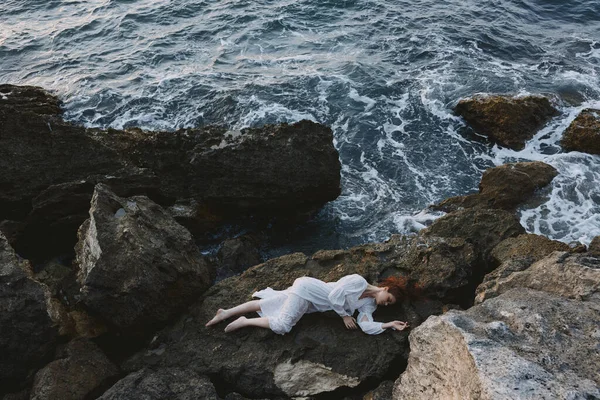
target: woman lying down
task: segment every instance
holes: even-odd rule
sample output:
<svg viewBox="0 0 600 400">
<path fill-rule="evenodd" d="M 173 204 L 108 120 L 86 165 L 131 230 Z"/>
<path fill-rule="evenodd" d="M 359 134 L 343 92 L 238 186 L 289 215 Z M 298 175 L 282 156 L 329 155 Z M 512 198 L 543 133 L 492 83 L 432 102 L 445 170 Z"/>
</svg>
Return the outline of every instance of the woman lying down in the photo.
<svg viewBox="0 0 600 400">
<path fill-rule="evenodd" d="M 356 274 L 346 276 L 335 282 L 326 282 L 310 277 L 303 277 L 296 279 L 291 287 L 281 291 L 274 290 L 268 287 L 253 294 L 258 300 L 253 300 L 229 309 L 219 309 L 214 317 L 205 326 L 211 326 L 232 317 L 256 311 L 260 317 L 248 318 L 241 316 L 226 326 L 225 332 L 231 332 L 242 328 L 251 326 L 269 329 L 278 334 L 288 333 L 304 314 L 332 310 L 342 317 L 346 329 L 356 329 L 358 325 L 366 334 L 378 334 L 389 328 L 399 331 L 406 330 L 408 323 L 400 321 L 394 321 L 382 323 L 373 321 L 372 314 L 376 309 L 378 305 L 385 306 L 393 304 L 406 292 L 405 281 L 399 278 L 389 277 L 377 286 L 370 285 L 363 277 Z M 359 311 L 357 319 L 353 318 L 355 311 Z"/>
</svg>

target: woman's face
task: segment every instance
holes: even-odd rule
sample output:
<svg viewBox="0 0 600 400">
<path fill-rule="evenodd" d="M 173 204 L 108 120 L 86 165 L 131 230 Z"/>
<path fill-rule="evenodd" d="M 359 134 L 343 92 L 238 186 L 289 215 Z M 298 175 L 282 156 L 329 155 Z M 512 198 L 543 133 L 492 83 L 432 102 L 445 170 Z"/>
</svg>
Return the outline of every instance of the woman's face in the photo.
<svg viewBox="0 0 600 400">
<path fill-rule="evenodd" d="M 383 290 L 379 291 L 375 296 L 376 302 L 379 305 L 383 305 L 385 306 L 396 303 L 396 298 L 391 294 L 388 292 L 388 288 L 384 286 Z"/>
</svg>

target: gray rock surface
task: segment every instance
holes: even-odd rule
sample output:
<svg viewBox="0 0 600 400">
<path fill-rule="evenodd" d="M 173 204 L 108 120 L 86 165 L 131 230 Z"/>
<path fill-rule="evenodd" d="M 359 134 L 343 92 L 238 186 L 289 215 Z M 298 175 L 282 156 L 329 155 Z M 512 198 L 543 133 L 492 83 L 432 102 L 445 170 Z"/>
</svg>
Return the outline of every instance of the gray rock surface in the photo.
<svg viewBox="0 0 600 400">
<path fill-rule="evenodd" d="M 88 218 L 79 231 L 79 240 L 76 249 L 82 300 L 90 310 L 102 317 L 120 331 L 136 331 L 166 322 L 184 307 L 197 298 L 211 283 L 212 271 L 200 253 L 190 233 L 180 225 L 161 207 L 144 196 L 125 198 L 117 197 L 106 185 L 98 184 L 95 189 Z"/>
<path fill-rule="evenodd" d="M 44 285 L 32 279 L 31 267 L 28 261 L 18 258 L 4 236 L 0 232 L 0 388 L 0 394 L 17 389 L 34 370 L 45 362 L 52 355 L 58 334 L 58 330 L 49 314 L 50 291 Z"/>
<path fill-rule="evenodd" d="M 225 240 L 222 244 L 217 254 L 218 262 L 218 279 L 228 277 L 242 272 L 250 267 L 261 263 L 262 259 L 258 249 L 258 243 L 256 239 L 248 234 L 242 236 Z"/>
<path fill-rule="evenodd" d="M 168 368 L 154 371 L 149 369 L 138 371 L 128 375 L 119 381 L 102 395 L 97 400 L 123 400 L 128 399 L 151 400 L 197 400 L 201 399 L 206 400 L 219 400 L 213 385 L 207 377 L 201 376 L 185 368 Z"/>
<path fill-rule="evenodd" d="M 102 386 L 112 383 L 110 379 L 115 379 L 119 373 L 119 369 L 111 362 L 93 342 L 85 339 L 71 341 L 59 352 L 56 359 L 37 372 L 31 392 L 30 400 L 83 400 L 106 388 Z"/>
<path fill-rule="evenodd" d="M 432 316 L 410 334 L 411 351 L 407 369 L 395 383 L 394 400 L 446 398 L 482 400 L 497 399 L 591 399 L 600 397 L 600 329 L 600 305 L 597 300 L 589 301 L 570 300 L 558 295 L 517 287 L 466 311 L 451 311 L 441 316 Z"/>
<path fill-rule="evenodd" d="M 592 257 L 585 253 L 581 254 L 572 254 L 556 251 L 549 256 L 536 262 L 528 268 L 521 271 L 517 270 L 511 273 L 506 273 L 499 275 L 494 279 L 488 279 L 477 288 L 476 302 L 480 303 L 497 296 L 513 288 L 528 288 L 556 294 L 566 297 L 587 300 L 594 298 L 600 301 L 600 258 Z"/>
</svg>

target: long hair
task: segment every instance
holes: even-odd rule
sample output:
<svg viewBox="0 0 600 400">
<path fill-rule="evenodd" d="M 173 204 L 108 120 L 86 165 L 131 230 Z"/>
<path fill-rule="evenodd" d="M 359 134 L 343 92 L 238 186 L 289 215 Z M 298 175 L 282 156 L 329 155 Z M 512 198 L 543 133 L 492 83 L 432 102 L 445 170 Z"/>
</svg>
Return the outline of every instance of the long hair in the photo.
<svg viewBox="0 0 600 400">
<path fill-rule="evenodd" d="M 395 297 L 397 301 L 406 300 L 414 300 L 422 297 L 422 288 L 417 284 L 409 281 L 406 277 L 400 276 L 391 276 L 384 279 L 378 283 L 377 287 L 388 287 L 388 292 L 392 294 Z"/>
</svg>

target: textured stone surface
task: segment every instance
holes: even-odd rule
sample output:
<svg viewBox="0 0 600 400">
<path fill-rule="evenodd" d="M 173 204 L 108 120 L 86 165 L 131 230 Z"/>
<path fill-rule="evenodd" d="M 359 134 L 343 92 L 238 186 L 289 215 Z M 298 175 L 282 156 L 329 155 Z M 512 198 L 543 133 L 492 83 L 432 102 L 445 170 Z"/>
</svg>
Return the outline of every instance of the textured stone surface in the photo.
<svg viewBox="0 0 600 400">
<path fill-rule="evenodd" d="M 429 227 L 422 231 L 422 235 L 429 236 L 436 236 L 450 238 L 461 238 L 472 244 L 475 252 L 480 261 L 479 267 L 474 273 L 479 274 L 481 279 L 495 264 L 490 254 L 496 245 L 505 239 L 516 236 L 525 232 L 514 214 L 501 210 L 473 209 L 466 209 L 450 213 L 437 220 Z"/>
<path fill-rule="evenodd" d="M 363 396 L 363 400 L 388 400 L 392 398 L 393 389 L 394 385 L 394 381 L 384 381 L 375 389 L 369 392 Z"/>
<path fill-rule="evenodd" d="M 218 261 L 218 266 L 217 279 L 228 277 L 242 272 L 250 267 L 261 263 L 262 259 L 258 249 L 258 242 L 251 236 L 245 235 L 235 238 L 225 240 L 222 245 L 217 255 Z"/>
<path fill-rule="evenodd" d="M 149 370 L 142 370 L 128 375 L 119 381 L 102 395 L 97 400 L 119 400 L 128 399 L 161 400 L 167 399 L 172 400 L 219 400 L 213 385 L 207 377 L 201 376 L 185 368 L 168 368 L 155 371 Z"/>
<path fill-rule="evenodd" d="M 28 262 L 17 257 L 4 236 L 0 232 L 0 387 L 0 394 L 19 387 L 31 373 L 52 355 L 57 337 L 58 330 L 49 314 L 48 304 L 50 300 L 50 292 L 43 284 L 31 279 L 31 268 Z"/>
<path fill-rule="evenodd" d="M 545 257 L 555 251 L 569 251 L 570 249 L 568 245 L 562 242 L 552 240 L 544 236 L 529 233 L 506 239 L 499 243 L 491 252 L 491 256 L 500 264 L 512 258 L 520 258 L 525 257 L 530 258 L 532 262 L 537 261 Z"/>
<path fill-rule="evenodd" d="M 388 242 L 360 246 L 347 250 L 320 251 L 310 257 L 297 253 L 273 259 L 249 269 L 241 275 L 223 280 L 209 289 L 201 300 L 190 309 L 190 314 L 182 317 L 176 325 L 163 331 L 154 342 L 152 348 L 137 355 L 123 365 L 128 370 L 138 370 L 145 367 L 185 367 L 202 375 L 218 374 L 229 389 L 248 397 L 273 397 L 308 391 L 314 395 L 367 381 L 374 381 L 401 367 L 407 355 L 406 332 L 388 332 L 374 336 L 344 328 L 341 318 L 333 312 L 311 314 L 303 317 L 290 333 L 282 336 L 265 329 L 247 328 L 228 334 L 223 333 L 225 322 L 209 328 L 203 326 L 219 308 L 229 308 L 249 300 L 254 291 L 268 287 L 283 289 L 291 286 L 295 279 L 302 276 L 311 276 L 327 281 L 334 281 L 345 275 L 357 272 L 372 282 L 391 275 L 401 275 L 422 288 L 424 298 L 398 302 L 396 306 L 380 307 L 374 317 L 379 321 L 408 320 L 413 327 L 432 314 L 441 312 L 443 301 L 455 301 L 471 285 L 472 271 L 476 260 L 472 246 L 460 238 L 412 237 L 395 236 Z M 321 382 L 303 390 L 303 382 Z"/>
<path fill-rule="evenodd" d="M 120 370 L 111 362 L 93 342 L 83 339 L 71 341 L 60 351 L 56 360 L 50 363 L 37 372 L 31 392 L 31 400 L 83 400 L 103 389 L 103 385 L 109 384 L 111 379 L 115 379 Z"/>
<path fill-rule="evenodd" d="M 600 110 L 596 109 L 584 109 L 573 121 L 565 131 L 561 140 L 561 146 L 568 151 L 578 151 L 593 154 L 600 154 Z"/>
<path fill-rule="evenodd" d="M 146 132 L 138 129 L 120 130 L 87 129 L 66 122 L 62 119 L 59 99 L 39 88 L 24 86 L 0 85 L 0 175 L 0 221 L 12 220 L 1 225 L 13 235 L 18 253 L 41 258 L 72 248 L 76 241 L 76 230 L 85 218 L 85 211 L 95 184 L 104 183 L 120 196 L 146 195 L 159 204 L 169 206 L 179 200 L 195 201 L 201 211 L 193 212 L 200 227 L 210 226 L 209 222 L 251 214 L 265 217 L 282 216 L 289 218 L 314 212 L 327 202 L 335 199 L 340 194 L 340 168 L 339 156 L 333 145 L 332 129 L 310 121 L 267 126 L 233 132 L 217 127 L 181 130 L 174 132 Z M 47 243 L 36 247 L 38 238 L 45 238 Z"/>
<path fill-rule="evenodd" d="M 410 334 L 411 351 L 407 369 L 397 381 L 394 390 L 394 400 L 445 398 L 482 400 L 499 399 L 588 399 L 600 397 L 600 329 L 600 304 L 596 301 L 571 300 L 552 294 L 518 287 L 466 311 L 451 311 L 441 316 L 432 316 Z"/>
<path fill-rule="evenodd" d="M 466 208 L 501 209 L 512 211 L 535 195 L 538 190 L 548 185 L 557 174 L 556 169 L 548 164 L 537 162 L 531 162 L 511 163 L 488 169 L 483 174 L 479 187 L 479 193 L 449 198 L 431 208 L 448 212 Z"/>
<path fill-rule="evenodd" d="M 517 150 L 524 148 L 526 142 L 554 116 L 559 114 L 547 98 L 538 96 L 513 97 L 493 95 L 495 96 L 478 96 L 460 101 L 455 108 L 455 112 L 464 118 L 467 123 L 478 133 L 487 136 L 492 141 L 504 147 L 508 147 Z"/>
<path fill-rule="evenodd" d="M 592 255 L 598 257 L 600 257 L 600 236 L 596 236 L 591 242 L 588 248 L 588 252 Z"/>
<path fill-rule="evenodd" d="M 538 261 L 522 271 L 515 270 L 511 273 L 505 273 L 496 277 L 496 279 L 488 279 L 477 288 L 476 302 L 480 303 L 514 288 L 529 288 L 574 298 L 587 300 L 593 298 L 600 300 L 600 259 L 585 254 L 571 254 L 564 252 L 554 252 L 549 256 Z"/>
<path fill-rule="evenodd" d="M 112 193 L 107 186 L 100 184 L 96 186 L 89 213 L 90 217 L 81 227 L 79 233 L 79 242 L 76 249 L 82 300 L 90 310 L 101 316 L 120 331 L 144 329 L 167 321 L 204 291 L 210 284 L 213 273 L 196 246 L 190 233 L 173 219 L 164 209 L 144 196 L 121 198 Z"/>
</svg>

